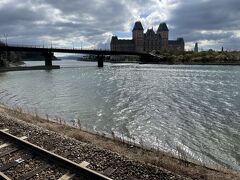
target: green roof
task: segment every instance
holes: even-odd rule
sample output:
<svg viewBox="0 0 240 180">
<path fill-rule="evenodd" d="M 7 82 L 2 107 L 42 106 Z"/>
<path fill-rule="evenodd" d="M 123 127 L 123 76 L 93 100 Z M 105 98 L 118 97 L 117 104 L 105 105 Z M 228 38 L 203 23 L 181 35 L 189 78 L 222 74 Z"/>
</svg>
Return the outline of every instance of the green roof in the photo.
<svg viewBox="0 0 240 180">
<path fill-rule="evenodd" d="M 133 30 L 133 31 L 138 30 L 144 30 L 142 25 L 140 21 L 139 21 L 135 22 L 135 24 Z"/>
<path fill-rule="evenodd" d="M 167 27 L 166 23 L 161 23 L 159 26 L 157 31 L 159 32 L 160 31 L 169 31 L 168 27 Z"/>
</svg>

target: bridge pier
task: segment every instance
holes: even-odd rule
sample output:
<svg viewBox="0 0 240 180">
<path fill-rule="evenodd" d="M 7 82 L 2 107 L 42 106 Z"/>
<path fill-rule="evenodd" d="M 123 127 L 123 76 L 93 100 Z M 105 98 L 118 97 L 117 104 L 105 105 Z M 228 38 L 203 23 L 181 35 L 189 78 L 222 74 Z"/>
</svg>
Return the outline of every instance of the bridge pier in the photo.
<svg viewBox="0 0 240 180">
<path fill-rule="evenodd" d="M 149 54 L 142 54 L 144 55 L 140 55 L 140 60 L 139 58 L 140 62 L 145 63 L 151 62 L 152 63 L 157 63 L 160 61 L 158 59 Z"/>
<path fill-rule="evenodd" d="M 98 67 L 103 67 L 103 63 L 104 57 L 103 55 L 97 55 Z"/>
<path fill-rule="evenodd" d="M 44 52 L 43 54 L 45 61 L 45 66 L 48 67 L 52 67 L 52 62 L 54 55 L 54 53 L 50 52 Z"/>
<path fill-rule="evenodd" d="M 141 62 L 145 62 L 149 60 L 150 58 L 148 54 L 143 54 L 145 55 L 140 55 L 140 60 Z"/>
<path fill-rule="evenodd" d="M 0 67 L 4 66 L 3 57 L 2 57 L 4 52 L 2 51 L 0 51 Z"/>
</svg>

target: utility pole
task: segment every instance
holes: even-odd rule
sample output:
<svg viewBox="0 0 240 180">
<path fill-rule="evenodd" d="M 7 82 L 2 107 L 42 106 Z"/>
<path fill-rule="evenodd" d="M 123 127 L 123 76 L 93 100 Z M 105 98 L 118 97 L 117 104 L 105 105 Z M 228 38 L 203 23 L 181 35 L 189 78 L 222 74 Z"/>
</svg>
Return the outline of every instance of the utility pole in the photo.
<svg viewBox="0 0 240 180">
<path fill-rule="evenodd" d="M 5 44 L 7 47 L 7 39 L 8 41 L 7 37 L 8 39 L 8 34 L 6 33 L 4 33 L 5 40 Z"/>
</svg>

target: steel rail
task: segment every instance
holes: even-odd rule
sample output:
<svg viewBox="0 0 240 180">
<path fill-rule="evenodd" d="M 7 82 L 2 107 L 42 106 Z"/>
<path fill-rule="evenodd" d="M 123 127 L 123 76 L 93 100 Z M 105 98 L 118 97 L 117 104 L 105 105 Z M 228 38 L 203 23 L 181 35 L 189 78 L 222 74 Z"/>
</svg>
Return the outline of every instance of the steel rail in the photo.
<svg viewBox="0 0 240 180">
<path fill-rule="evenodd" d="M 29 151 L 33 152 L 37 155 L 42 157 L 46 159 L 47 158 L 50 162 L 57 163 L 57 165 L 59 165 L 67 169 L 76 174 L 90 179 L 99 180 L 113 180 L 97 172 L 85 167 L 83 167 L 76 163 L 58 155 L 39 147 L 27 141 L 20 139 L 19 138 L 8 133 L 3 130 L 0 130 L 0 137 L 4 138 L 8 140 L 12 143 L 16 144 L 19 146 L 29 150 Z"/>
</svg>

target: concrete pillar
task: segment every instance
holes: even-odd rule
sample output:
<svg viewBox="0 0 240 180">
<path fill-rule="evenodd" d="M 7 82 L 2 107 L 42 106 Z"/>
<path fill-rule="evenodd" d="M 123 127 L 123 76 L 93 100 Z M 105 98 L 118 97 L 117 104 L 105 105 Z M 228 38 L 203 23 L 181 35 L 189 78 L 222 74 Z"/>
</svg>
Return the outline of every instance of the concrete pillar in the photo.
<svg viewBox="0 0 240 180">
<path fill-rule="evenodd" d="M 11 61 L 10 56 L 10 52 L 8 50 L 6 53 L 6 59 L 9 63 Z"/>
<path fill-rule="evenodd" d="M 3 57 L 3 52 L 1 50 L 0 52 L 0 67 L 4 66 L 3 58 L 2 55 Z"/>
<path fill-rule="evenodd" d="M 157 60 L 151 55 L 149 54 L 144 54 L 139 56 L 141 57 L 139 58 L 140 62 L 146 63 L 149 62 L 153 62 Z"/>
<path fill-rule="evenodd" d="M 54 53 L 50 52 L 44 52 L 43 54 L 45 61 L 45 66 L 47 67 L 51 67 L 52 66 L 52 62 L 54 55 Z"/>
<path fill-rule="evenodd" d="M 103 63 L 104 57 L 103 55 L 98 55 L 97 58 L 98 63 L 98 67 L 103 67 Z"/>
<path fill-rule="evenodd" d="M 145 62 L 149 60 L 149 56 L 147 55 L 140 55 L 140 59 L 139 57 L 140 62 Z"/>
</svg>

